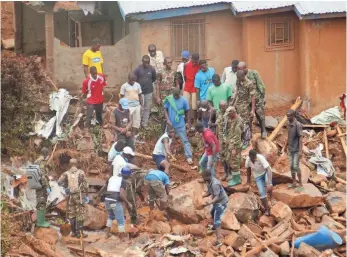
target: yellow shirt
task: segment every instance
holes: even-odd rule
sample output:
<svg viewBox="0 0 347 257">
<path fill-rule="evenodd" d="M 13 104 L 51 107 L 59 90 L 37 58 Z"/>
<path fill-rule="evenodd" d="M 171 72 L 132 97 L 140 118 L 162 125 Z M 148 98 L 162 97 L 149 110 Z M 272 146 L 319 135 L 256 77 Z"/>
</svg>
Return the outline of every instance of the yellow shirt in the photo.
<svg viewBox="0 0 347 257">
<path fill-rule="evenodd" d="M 95 66 L 97 70 L 97 73 L 103 74 L 102 66 L 103 62 L 103 58 L 101 52 L 99 51 L 94 52 L 89 49 L 83 54 L 82 62 L 84 66 L 85 65 L 88 66 L 88 69 L 93 66 Z"/>
</svg>

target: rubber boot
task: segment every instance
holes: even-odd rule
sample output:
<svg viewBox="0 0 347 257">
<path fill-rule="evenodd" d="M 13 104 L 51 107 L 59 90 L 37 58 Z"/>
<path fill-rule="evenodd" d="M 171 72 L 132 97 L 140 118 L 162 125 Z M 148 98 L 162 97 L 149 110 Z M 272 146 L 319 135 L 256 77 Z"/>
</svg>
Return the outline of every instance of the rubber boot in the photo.
<svg viewBox="0 0 347 257">
<path fill-rule="evenodd" d="M 261 120 L 260 122 L 261 132 L 261 138 L 264 139 L 267 137 L 267 133 L 265 125 L 265 120 Z"/>
<path fill-rule="evenodd" d="M 232 172 L 232 178 L 229 182 L 228 180 L 228 186 L 231 187 L 236 185 L 241 184 L 241 177 L 240 172 Z"/>
<path fill-rule="evenodd" d="M 81 237 L 81 234 L 83 238 L 87 238 L 88 236 L 88 235 L 83 233 L 83 220 L 76 220 L 76 225 L 77 223 L 76 230 L 76 237 L 79 238 Z"/>
<path fill-rule="evenodd" d="M 77 225 L 76 222 L 76 218 L 72 218 L 71 220 L 70 218 L 71 230 L 71 237 L 76 237 L 77 233 L 76 235 L 76 229 Z"/>
<path fill-rule="evenodd" d="M 50 227 L 49 221 L 48 223 L 45 219 L 46 210 L 37 210 L 37 219 L 36 226 L 39 227 L 46 227 L 44 228 Z"/>
<path fill-rule="evenodd" d="M 265 209 L 265 215 L 269 216 L 270 214 L 270 209 L 268 203 L 267 198 L 263 198 L 261 199 L 260 199 Z"/>
</svg>

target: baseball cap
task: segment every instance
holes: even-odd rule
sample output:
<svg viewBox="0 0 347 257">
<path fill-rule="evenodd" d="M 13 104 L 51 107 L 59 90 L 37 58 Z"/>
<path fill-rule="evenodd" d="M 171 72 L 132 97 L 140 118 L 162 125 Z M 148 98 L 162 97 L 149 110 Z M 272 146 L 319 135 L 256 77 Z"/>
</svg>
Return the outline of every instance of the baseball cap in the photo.
<svg viewBox="0 0 347 257">
<path fill-rule="evenodd" d="M 133 150 L 128 146 L 124 148 L 123 151 L 124 154 L 128 154 L 134 156 L 135 156 L 135 154 Z"/>
<path fill-rule="evenodd" d="M 123 175 L 129 175 L 127 176 L 131 175 L 131 169 L 127 166 L 126 166 L 122 168 L 121 173 Z"/>
<path fill-rule="evenodd" d="M 189 51 L 185 51 L 187 50 L 183 51 L 182 50 L 181 57 L 184 58 L 189 59 L 190 54 Z"/>
<path fill-rule="evenodd" d="M 119 103 L 125 111 L 126 110 L 129 108 L 129 102 L 127 98 L 121 98 L 119 102 Z"/>
</svg>

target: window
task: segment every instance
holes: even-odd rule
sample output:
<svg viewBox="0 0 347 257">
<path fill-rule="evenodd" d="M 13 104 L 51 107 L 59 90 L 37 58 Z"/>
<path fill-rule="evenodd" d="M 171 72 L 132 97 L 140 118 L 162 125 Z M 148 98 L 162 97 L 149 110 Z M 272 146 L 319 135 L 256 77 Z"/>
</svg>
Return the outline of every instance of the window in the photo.
<svg viewBox="0 0 347 257">
<path fill-rule="evenodd" d="M 171 36 L 172 56 L 177 60 L 181 60 L 181 52 L 184 50 L 188 50 L 191 54 L 195 53 L 199 53 L 201 58 L 206 58 L 205 53 L 205 19 L 190 19 L 188 20 L 175 20 L 171 22 Z"/>
<path fill-rule="evenodd" d="M 266 43 L 265 50 L 269 51 L 274 50 L 294 49 L 294 32 L 293 25 L 294 27 L 294 22 L 293 18 L 271 18 L 266 20 L 265 25 L 265 31 Z"/>
</svg>

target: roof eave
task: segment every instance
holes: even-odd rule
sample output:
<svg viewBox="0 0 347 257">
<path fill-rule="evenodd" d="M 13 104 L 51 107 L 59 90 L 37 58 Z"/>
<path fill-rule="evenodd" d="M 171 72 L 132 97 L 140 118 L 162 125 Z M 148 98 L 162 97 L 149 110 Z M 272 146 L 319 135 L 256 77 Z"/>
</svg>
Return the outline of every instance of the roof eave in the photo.
<svg viewBox="0 0 347 257">
<path fill-rule="evenodd" d="M 293 11 L 293 6 L 285 6 L 287 7 L 273 8 L 275 9 L 259 10 L 249 11 L 241 12 L 237 12 L 236 9 L 231 8 L 235 16 L 242 17 L 246 17 L 263 15 L 279 13 L 284 12 Z"/>
<path fill-rule="evenodd" d="M 303 15 L 299 16 L 299 19 L 302 20 L 311 20 L 320 19 L 337 18 L 341 18 L 346 17 L 346 12 L 337 12 L 339 13 L 334 13 L 316 14 L 311 14 Z"/>
</svg>

